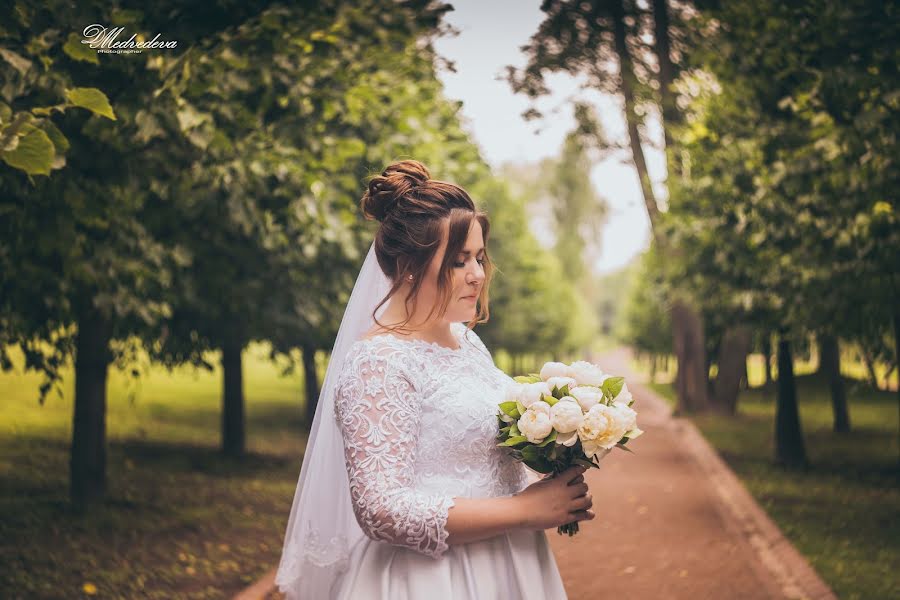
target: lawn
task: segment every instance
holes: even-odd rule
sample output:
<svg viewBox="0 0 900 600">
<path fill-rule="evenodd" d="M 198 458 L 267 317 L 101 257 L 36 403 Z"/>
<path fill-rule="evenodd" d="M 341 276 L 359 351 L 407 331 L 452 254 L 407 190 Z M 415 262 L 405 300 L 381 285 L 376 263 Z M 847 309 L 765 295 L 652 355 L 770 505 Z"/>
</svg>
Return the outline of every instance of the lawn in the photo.
<svg viewBox="0 0 900 600">
<path fill-rule="evenodd" d="M 265 361 L 265 347 L 251 346 L 244 355 L 248 455 L 240 460 L 226 458 L 218 454 L 221 371 L 205 372 L 152 368 L 136 390 L 128 377 L 112 369 L 108 387 L 108 502 L 88 516 L 73 515 L 68 506 L 68 454 L 72 425 L 73 376 L 67 372 L 62 399 L 53 393 L 41 407 L 36 398 L 39 376 L 0 373 L 0 584 L 6 598 L 227 598 L 277 564 L 305 445 L 301 375 L 280 376 L 277 367 Z"/>
<path fill-rule="evenodd" d="M 839 435 L 832 431 L 832 412 L 828 387 L 821 378 L 801 367 L 797 380 L 800 415 L 810 469 L 802 472 L 785 471 L 772 465 L 775 401 L 774 388 L 753 387 L 740 395 L 737 418 L 714 416 L 694 417 L 694 421 L 705 436 L 742 480 L 750 492 L 841 599 L 900 598 L 900 456 L 897 392 L 874 390 L 863 381 L 846 377 L 852 433 Z M 651 386 L 674 404 L 674 394 L 670 383 L 656 383 Z"/>
</svg>

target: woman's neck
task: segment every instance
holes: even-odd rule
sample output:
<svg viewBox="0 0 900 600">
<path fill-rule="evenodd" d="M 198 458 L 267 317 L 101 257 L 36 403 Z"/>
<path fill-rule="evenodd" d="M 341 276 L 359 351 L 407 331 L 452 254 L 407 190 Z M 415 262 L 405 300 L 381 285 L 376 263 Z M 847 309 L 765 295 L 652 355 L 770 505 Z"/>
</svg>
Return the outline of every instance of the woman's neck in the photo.
<svg viewBox="0 0 900 600">
<path fill-rule="evenodd" d="M 403 325 L 403 331 L 390 331 L 395 335 L 432 342 L 448 346 L 456 346 L 456 341 L 450 328 L 450 322 L 442 318 L 432 319 L 427 322 L 422 322 L 414 313 L 413 318 Z M 406 321 L 408 315 L 401 301 L 398 306 L 392 297 L 388 306 L 378 320 L 382 325 L 375 323 L 370 331 L 371 336 L 388 330 L 393 327 L 398 327 Z"/>
</svg>

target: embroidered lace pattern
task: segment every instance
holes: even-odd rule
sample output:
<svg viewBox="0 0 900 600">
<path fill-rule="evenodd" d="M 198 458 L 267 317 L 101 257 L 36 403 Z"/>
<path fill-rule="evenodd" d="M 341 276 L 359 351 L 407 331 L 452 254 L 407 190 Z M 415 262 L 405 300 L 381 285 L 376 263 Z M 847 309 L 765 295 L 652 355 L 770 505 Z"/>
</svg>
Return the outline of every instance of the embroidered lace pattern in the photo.
<svg viewBox="0 0 900 600">
<path fill-rule="evenodd" d="M 488 350 L 474 331 L 466 332 L 464 323 L 454 323 L 450 326 L 460 346 L 454 349 L 436 343 L 384 334 L 357 341 L 352 347 L 336 387 L 335 417 L 342 433 L 353 509 L 360 527 L 368 537 L 439 558 L 448 549 L 446 523 L 455 497 L 490 497 L 514 494 L 528 485 L 524 467 L 496 445 L 496 411 L 510 378 L 496 367 Z"/>
</svg>

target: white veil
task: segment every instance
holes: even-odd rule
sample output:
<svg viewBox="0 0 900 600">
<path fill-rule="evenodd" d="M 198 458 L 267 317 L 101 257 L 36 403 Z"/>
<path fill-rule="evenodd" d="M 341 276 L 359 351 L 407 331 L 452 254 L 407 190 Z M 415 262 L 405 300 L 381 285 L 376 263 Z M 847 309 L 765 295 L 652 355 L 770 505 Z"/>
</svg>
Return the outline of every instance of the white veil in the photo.
<svg viewBox="0 0 900 600">
<path fill-rule="evenodd" d="M 373 325 L 372 311 L 390 289 L 390 282 L 377 262 L 373 241 L 354 286 L 338 331 L 311 427 L 285 536 L 283 551 L 275 582 L 289 600 L 324 600 L 331 597 L 331 588 L 337 577 L 347 568 L 350 551 L 364 534 L 356 521 L 351 501 L 341 433 L 334 417 L 334 389 L 349 348 Z M 379 310 L 378 317 L 387 308 L 386 302 Z"/>
</svg>

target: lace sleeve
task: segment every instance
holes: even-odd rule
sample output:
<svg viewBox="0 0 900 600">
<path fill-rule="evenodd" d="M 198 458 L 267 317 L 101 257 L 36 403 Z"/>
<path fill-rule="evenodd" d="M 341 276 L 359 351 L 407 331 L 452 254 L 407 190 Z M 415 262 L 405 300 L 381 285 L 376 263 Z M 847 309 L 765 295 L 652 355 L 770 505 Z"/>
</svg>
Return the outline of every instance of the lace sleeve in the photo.
<svg viewBox="0 0 900 600">
<path fill-rule="evenodd" d="M 365 353 L 351 362 L 336 393 L 335 415 L 344 440 L 345 458 L 354 513 L 363 532 L 372 539 L 406 547 L 437 559 L 448 549 L 446 524 L 450 507 L 455 504 L 451 496 L 421 493 L 412 487 L 414 462 L 418 443 L 420 403 L 417 393 L 398 360 L 389 360 L 390 348 L 365 348 Z"/>
</svg>

